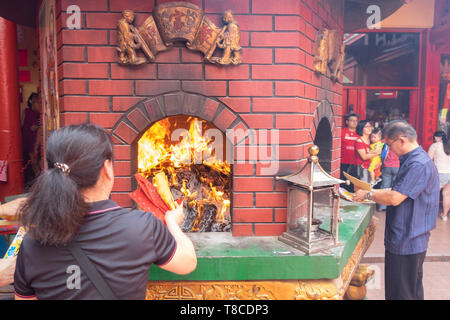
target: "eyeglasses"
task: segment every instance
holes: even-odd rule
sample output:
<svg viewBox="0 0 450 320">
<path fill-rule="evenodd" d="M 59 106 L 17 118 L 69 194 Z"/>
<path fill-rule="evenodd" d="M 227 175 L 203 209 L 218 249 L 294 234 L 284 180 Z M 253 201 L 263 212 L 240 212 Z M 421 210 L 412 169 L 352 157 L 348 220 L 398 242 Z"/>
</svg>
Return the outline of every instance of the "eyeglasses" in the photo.
<svg viewBox="0 0 450 320">
<path fill-rule="evenodd" d="M 386 143 L 388 146 L 389 147 L 390 147 L 398 140 L 399 140 L 400 137 L 406 137 L 404 136 L 400 136 L 398 137 L 391 142 L 392 143 L 387 143 L 387 140 Z"/>
</svg>

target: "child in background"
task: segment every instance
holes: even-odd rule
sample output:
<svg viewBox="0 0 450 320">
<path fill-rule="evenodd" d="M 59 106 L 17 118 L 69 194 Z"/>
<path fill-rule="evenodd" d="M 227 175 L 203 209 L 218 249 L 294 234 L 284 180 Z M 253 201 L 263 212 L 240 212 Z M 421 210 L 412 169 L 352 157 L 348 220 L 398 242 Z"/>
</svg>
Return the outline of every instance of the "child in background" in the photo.
<svg viewBox="0 0 450 320">
<path fill-rule="evenodd" d="M 380 182 L 382 160 L 380 156 L 375 156 L 377 157 L 372 158 L 368 169 L 370 176 L 370 181 L 373 186 Z M 384 145 L 384 144 L 381 140 L 382 130 L 376 127 L 372 132 L 370 136 L 370 150 L 373 151 L 377 150 L 381 151 Z"/>
</svg>

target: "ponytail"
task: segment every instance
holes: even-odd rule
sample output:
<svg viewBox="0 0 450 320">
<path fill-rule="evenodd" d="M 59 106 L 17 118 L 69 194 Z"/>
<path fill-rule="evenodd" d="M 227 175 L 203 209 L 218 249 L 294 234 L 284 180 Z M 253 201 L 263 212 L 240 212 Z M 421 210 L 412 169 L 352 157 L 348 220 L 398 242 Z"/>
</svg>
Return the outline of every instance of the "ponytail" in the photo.
<svg viewBox="0 0 450 320">
<path fill-rule="evenodd" d="M 81 191 L 95 185 L 98 179 L 105 160 L 112 160 L 112 147 L 110 137 L 103 128 L 89 124 L 63 127 L 55 132 L 50 136 L 47 145 L 47 160 L 49 169 L 44 172 L 37 178 L 30 191 L 30 196 L 21 211 L 21 222 L 31 237 L 43 245 L 66 245 L 73 239 L 84 222 L 84 218 L 90 207 L 85 201 Z"/>
<path fill-rule="evenodd" d="M 30 191 L 30 195 L 22 210 L 21 221 L 22 225 L 26 226 L 31 237 L 43 245 L 63 245 L 68 243 L 75 235 L 83 223 L 85 213 L 89 210 L 89 206 L 84 200 L 77 187 L 76 183 L 68 176 L 64 174 L 57 168 L 51 168 L 39 176 Z"/>
</svg>

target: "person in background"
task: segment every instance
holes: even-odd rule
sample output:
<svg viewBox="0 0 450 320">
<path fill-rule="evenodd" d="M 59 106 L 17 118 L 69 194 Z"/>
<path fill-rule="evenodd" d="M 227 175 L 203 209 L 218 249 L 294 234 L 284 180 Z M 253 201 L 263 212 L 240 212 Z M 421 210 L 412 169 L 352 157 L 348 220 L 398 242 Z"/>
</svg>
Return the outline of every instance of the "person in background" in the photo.
<svg viewBox="0 0 450 320">
<path fill-rule="evenodd" d="M 356 132 L 356 128 L 359 119 L 359 115 L 355 113 L 349 113 L 344 117 L 345 125 L 346 127 L 342 129 L 341 142 L 341 180 L 348 180 L 343 174 L 344 171 L 353 176 L 357 176 L 357 167 L 355 155 L 355 143 L 358 137 L 359 137 Z M 347 186 L 346 184 L 342 184 L 341 186 L 351 192 L 353 192 L 353 185 Z"/>
<path fill-rule="evenodd" d="M 22 145 L 23 161 L 25 169 L 24 174 L 25 184 L 28 185 L 33 181 L 38 174 L 36 164 L 40 160 L 37 151 L 36 144 L 38 131 L 40 127 L 40 116 L 39 107 L 38 94 L 33 92 L 30 95 L 27 102 L 28 108 L 24 110 L 24 116 L 22 128 Z"/>
<path fill-rule="evenodd" d="M 370 183 L 374 186 L 382 180 L 380 178 L 381 174 L 381 170 L 382 160 L 380 155 L 377 155 L 370 160 L 370 164 L 368 169 L 370 177 Z M 373 152 L 381 152 L 384 144 L 381 140 L 382 138 L 382 131 L 378 128 L 374 128 L 370 136 L 370 150 Z"/>
<path fill-rule="evenodd" d="M 438 130 L 440 131 L 435 131 L 433 135 L 433 144 L 438 142 L 442 142 L 446 137 L 446 135 L 444 131 Z"/>
<path fill-rule="evenodd" d="M 429 147 L 428 154 L 435 164 L 439 173 L 440 190 L 442 190 L 443 206 L 443 211 L 439 216 L 442 220 L 447 221 L 450 208 L 450 141 L 447 136 L 443 131 L 436 131 L 433 136 L 434 143 Z"/>
<path fill-rule="evenodd" d="M 424 300 L 424 295 L 422 279 L 423 275 L 423 264 L 426 254 L 431 230 L 435 229 L 439 206 L 439 176 L 435 165 L 428 155 L 417 142 L 417 134 L 413 127 L 405 121 L 391 121 L 384 130 L 385 143 L 389 146 L 390 152 L 396 153 L 400 161 L 400 167 L 392 188 L 368 190 L 357 190 L 353 197 L 353 201 L 371 200 L 380 204 L 387 205 L 385 232 L 385 300 Z"/>
<path fill-rule="evenodd" d="M 359 137 L 356 141 L 355 146 L 355 156 L 357 165 L 358 173 L 357 178 L 361 180 L 366 182 L 370 182 L 370 178 L 369 174 L 368 169 L 370 165 L 370 160 L 380 154 L 382 150 L 372 151 L 370 149 L 370 136 L 374 127 L 371 124 L 368 120 L 362 120 L 357 123 L 356 132 Z"/>
<path fill-rule="evenodd" d="M 90 260 L 118 299 L 144 299 L 150 265 L 155 264 L 168 271 L 179 274 L 188 274 L 196 268 L 197 260 L 195 250 L 191 240 L 179 229 L 184 217 L 182 205 L 165 213 L 165 224 L 151 213 L 123 208 L 109 198 L 114 184 L 113 149 L 110 137 L 104 128 L 91 124 L 84 124 L 64 127 L 52 133 L 47 142 L 46 155 L 48 169 L 41 174 L 33 185 L 20 214 L 20 223 L 27 231 L 18 254 L 14 281 L 15 299 L 101 299 L 103 296 L 77 262 L 67 247 L 73 243 L 77 244 Z M 79 285 L 70 282 L 75 271 L 79 276 Z M 73 266 L 78 266 L 77 272 Z"/>
</svg>

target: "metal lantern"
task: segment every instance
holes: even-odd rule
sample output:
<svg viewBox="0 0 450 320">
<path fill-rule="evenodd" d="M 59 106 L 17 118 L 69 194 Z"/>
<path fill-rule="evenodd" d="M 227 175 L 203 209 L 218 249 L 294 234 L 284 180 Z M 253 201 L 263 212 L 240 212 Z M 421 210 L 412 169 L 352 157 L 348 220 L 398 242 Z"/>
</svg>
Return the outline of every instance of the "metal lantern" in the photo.
<svg viewBox="0 0 450 320">
<path fill-rule="evenodd" d="M 280 236 L 279 240 L 292 246 L 308 254 L 310 254 L 335 247 L 340 245 L 338 241 L 338 228 L 340 200 L 338 190 L 340 184 L 346 182 L 333 177 L 324 170 L 319 163 L 318 155 L 319 149 L 316 145 L 309 148 L 310 157 L 305 165 L 299 172 L 289 175 L 281 177 L 275 179 L 289 182 L 288 191 L 288 212 L 287 231 Z"/>
</svg>

